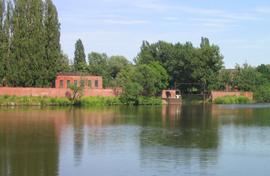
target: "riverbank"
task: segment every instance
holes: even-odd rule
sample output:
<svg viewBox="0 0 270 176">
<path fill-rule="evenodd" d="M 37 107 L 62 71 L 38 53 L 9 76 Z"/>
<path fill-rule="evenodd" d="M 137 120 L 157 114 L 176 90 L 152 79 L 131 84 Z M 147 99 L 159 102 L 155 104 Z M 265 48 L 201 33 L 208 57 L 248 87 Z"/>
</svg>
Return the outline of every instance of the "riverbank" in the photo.
<svg viewBox="0 0 270 176">
<path fill-rule="evenodd" d="M 216 104 L 248 104 L 255 103 L 254 101 L 244 96 L 225 96 L 223 97 L 219 97 L 215 99 L 213 103 Z"/>
<path fill-rule="evenodd" d="M 23 96 L 0 96 L 0 106 L 106 106 L 123 105 L 127 105 L 129 104 L 125 102 L 125 103 L 121 101 L 121 98 L 117 97 L 82 97 L 81 99 L 74 101 L 70 100 L 67 98 L 59 98 L 45 97 Z M 138 100 L 137 105 L 162 105 L 162 100 L 161 98 L 153 97 L 139 97 Z"/>
</svg>

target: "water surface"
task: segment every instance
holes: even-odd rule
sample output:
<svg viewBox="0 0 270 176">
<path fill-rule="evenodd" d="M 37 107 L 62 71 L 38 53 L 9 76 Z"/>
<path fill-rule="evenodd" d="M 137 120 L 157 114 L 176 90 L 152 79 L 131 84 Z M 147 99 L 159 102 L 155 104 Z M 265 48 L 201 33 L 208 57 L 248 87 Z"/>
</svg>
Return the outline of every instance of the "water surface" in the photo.
<svg viewBox="0 0 270 176">
<path fill-rule="evenodd" d="M 98 176 L 124 176 L 187 175 L 239 176 L 256 175 L 265 176 L 270 174 L 270 167 L 268 167 L 270 160 L 270 105 L 239 106 L 183 105 L 182 106 L 146 107 L 75 108 L 0 108 L 0 176 L 87 176 L 91 175 Z"/>
</svg>

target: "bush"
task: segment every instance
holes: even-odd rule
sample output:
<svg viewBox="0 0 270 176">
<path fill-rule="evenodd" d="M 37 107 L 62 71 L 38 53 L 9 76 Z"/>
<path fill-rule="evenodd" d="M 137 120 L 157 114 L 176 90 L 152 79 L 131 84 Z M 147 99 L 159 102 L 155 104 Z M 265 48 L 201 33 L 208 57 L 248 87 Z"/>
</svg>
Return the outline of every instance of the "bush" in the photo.
<svg viewBox="0 0 270 176">
<path fill-rule="evenodd" d="M 251 100 L 248 98 L 244 96 L 223 96 L 225 97 L 220 97 L 214 100 L 214 103 L 217 104 L 246 104 L 251 103 Z"/>
<path fill-rule="evenodd" d="M 80 101 L 80 105 L 85 106 L 105 106 L 120 105 L 122 104 L 118 97 L 82 97 Z"/>
<path fill-rule="evenodd" d="M 258 87 L 254 93 L 254 97 L 257 102 L 265 103 L 269 103 L 270 101 L 270 85 L 268 84 L 266 85 L 265 85 Z"/>
<path fill-rule="evenodd" d="M 151 97 L 139 97 L 138 101 L 138 105 L 162 105 L 162 100 L 161 98 Z"/>
<path fill-rule="evenodd" d="M 120 102 L 121 100 L 122 104 L 129 105 L 138 105 L 139 103 L 139 96 L 143 89 L 138 83 L 135 83 L 130 82 L 126 83 L 126 84 L 123 89 L 123 92 L 120 97 Z"/>
<path fill-rule="evenodd" d="M 10 106 L 8 105 L 17 106 L 63 106 L 72 105 L 72 102 L 70 101 L 66 98 L 59 98 L 41 97 L 23 96 L 22 97 L 14 96 L 0 96 L 0 105 L 5 106 Z"/>
</svg>

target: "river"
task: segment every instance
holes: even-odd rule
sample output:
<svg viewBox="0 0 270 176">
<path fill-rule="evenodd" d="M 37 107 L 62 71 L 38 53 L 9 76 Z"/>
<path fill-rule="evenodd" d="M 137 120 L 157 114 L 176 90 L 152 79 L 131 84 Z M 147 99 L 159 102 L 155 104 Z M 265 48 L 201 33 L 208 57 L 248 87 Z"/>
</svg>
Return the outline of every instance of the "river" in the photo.
<svg viewBox="0 0 270 176">
<path fill-rule="evenodd" d="M 270 116 L 270 105 L 248 105 L 244 106 L 236 105 L 225 106 L 211 105 L 183 105 L 181 106 L 146 107 L 75 108 L 42 108 L 38 107 L 18 108 L 0 108 L 0 176 L 125 176 L 172 176 L 176 175 L 191 176 L 203 175 L 218 176 L 252 176 L 257 175 L 266 176 L 270 174 Z"/>
</svg>

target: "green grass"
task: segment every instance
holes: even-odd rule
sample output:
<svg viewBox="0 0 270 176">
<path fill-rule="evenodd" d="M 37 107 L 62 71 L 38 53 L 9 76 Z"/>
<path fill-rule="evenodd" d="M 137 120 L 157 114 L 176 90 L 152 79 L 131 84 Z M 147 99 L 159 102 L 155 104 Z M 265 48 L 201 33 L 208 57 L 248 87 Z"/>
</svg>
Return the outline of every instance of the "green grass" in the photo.
<svg viewBox="0 0 270 176">
<path fill-rule="evenodd" d="M 78 105 L 85 106 L 109 106 L 118 105 L 122 105 L 122 104 L 118 97 L 82 97 L 80 101 L 79 100 Z"/>
<path fill-rule="evenodd" d="M 200 104 L 204 103 L 204 100 L 202 95 L 183 95 L 182 98 L 182 102 L 186 104 Z"/>
<path fill-rule="evenodd" d="M 214 103 L 217 104 L 248 104 L 253 102 L 248 98 L 243 96 L 223 96 L 225 97 L 220 97 L 214 100 Z"/>
<path fill-rule="evenodd" d="M 138 101 L 138 105 L 162 105 L 162 100 L 161 98 L 153 97 L 139 97 Z"/>
<path fill-rule="evenodd" d="M 0 96 L 0 106 L 76 106 L 74 105 L 81 106 L 109 106 L 120 105 L 124 105 L 124 103 L 120 101 L 120 97 L 83 97 L 79 100 L 75 102 L 70 101 L 68 98 L 59 98 L 43 97 L 23 96 L 22 97 L 16 96 L 10 96 L 4 95 L 6 96 Z M 139 97 L 139 105 L 160 105 L 162 104 L 162 100 L 161 98 L 149 97 Z"/>
<path fill-rule="evenodd" d="M 20 97 L 16 96 L 0 96 L 0 105 L 3 106 L 67 106 L 73 104 L 66 98 L 60 98 L 42 97 L 38 97 L 24 96 Z"/>
</svg>

